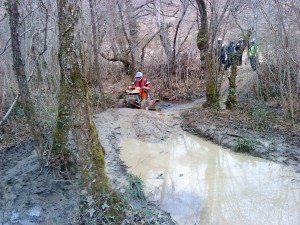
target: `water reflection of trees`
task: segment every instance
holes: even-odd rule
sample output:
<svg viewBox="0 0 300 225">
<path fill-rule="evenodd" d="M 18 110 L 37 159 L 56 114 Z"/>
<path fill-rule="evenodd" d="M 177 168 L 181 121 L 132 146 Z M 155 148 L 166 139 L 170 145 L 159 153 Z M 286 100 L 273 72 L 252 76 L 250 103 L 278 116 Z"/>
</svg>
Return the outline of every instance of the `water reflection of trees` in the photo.
<svg viewBox="0 0 300 225">
<path fill-rule="evenodd" d="M 157 196 L 164 209 L 170 210 L 173 216 L 175 215 L 181 224 L 189 224 L 188 220 L 201 219 L 201 224 L 209 225 L 210 224 L 267 224 L 296 224 L 300 216 L 300 194 L 299 183 L 292 183 L 289 178 L 280 176 L 284 173 L 282 166 L 275 164 L 256 158 L 239 154 L 234 154 L 209 143 L 204 143 L 199 139 L 189 135 L 182 135 L 161 145 L 153 144 L 145 146 L 140 142 L 138 148 L 149 152 L 151 148 L 155 153 L 150 156 L 151 160 L 144 161 L 142 167 L 149 166 L 146 179 L 148 179 L 147 186 L 157 186 Z M 158 174 L 163 174 L 163 179 L 156 179 Z"/>
<path fill-rule="evenodd" d="M 299 218 L 299 190 L 295 193 L 290 186 L 292 185 L 289 179 L 284 182 L 280 176 L 282 168 L 282 166 L 262 161 L 255 158 L 244 155 L 234 155 L 219 149 L 216 154 L 212 154 L 214 159 L 207 166 L 205 173 L 205 178 L 207 186 L 206 199 L 206 206 L 201 214 L 201 224 L 254 224 L 296 224 Z M 293 200 L 292 196 L 296 197 Z M 290 208 L 286 207 L 288 204 Z"/>
</svg>

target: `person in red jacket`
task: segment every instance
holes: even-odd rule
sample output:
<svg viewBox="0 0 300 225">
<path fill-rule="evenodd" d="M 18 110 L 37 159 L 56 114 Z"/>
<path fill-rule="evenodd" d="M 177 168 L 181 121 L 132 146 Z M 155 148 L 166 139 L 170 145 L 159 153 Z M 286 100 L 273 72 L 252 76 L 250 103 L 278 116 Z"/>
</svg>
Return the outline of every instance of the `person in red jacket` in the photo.
<svg viewBox="0 0 300 225">
<path fill-rule="evenodd" d="M 143 76 L 142 72 L 138 72 L 135 74 L 135 78 L 133 82 L 132 83 L 132 88 L 138 87 L 148 89 L 146 90 L 150 90 L 151 83 L 145 78 L 143 78 Z"/>
</svg>

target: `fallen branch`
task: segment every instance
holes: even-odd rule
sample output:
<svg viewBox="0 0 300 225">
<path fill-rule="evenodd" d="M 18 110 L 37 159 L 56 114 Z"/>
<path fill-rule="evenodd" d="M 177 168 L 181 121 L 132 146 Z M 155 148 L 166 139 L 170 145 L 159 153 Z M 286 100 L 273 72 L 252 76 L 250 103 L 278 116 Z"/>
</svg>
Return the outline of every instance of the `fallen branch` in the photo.
<svg viewBox="0 0 300 225">
<path fill-rule="evenodd" d="M 244 137 L 238 134 L 228 133 L 226 134 L 233 137 L 235 137 L 244 138 Z"/>
<path fill-rule="evenodd" d="M 14 100 L 12 104 L 7 112 L 3 118 L 0 122 L 0 126 L 2 126 L 2 125 L 9 115 L 14 107 L 20 95 L 19 93 Z"/>
</svg>

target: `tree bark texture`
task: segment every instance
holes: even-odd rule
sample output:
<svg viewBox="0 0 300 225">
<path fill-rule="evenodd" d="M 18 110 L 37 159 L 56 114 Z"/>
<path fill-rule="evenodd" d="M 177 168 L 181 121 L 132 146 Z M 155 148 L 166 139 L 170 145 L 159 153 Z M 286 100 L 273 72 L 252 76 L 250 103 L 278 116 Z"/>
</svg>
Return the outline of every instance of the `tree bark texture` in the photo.
<svg viewBox="0 0 300 225">
<path fill-rule="evenodd" d="M 20 95 L 19 102 L 24 111 L 25 116 L 31 132 L 35 141 L 38 141 L 39 148 L 41 148 L 44 141 L 43 133 L 40 125 L 40 121 L 34 107 L 34 104 L 32 100 L 30 91 L 26 76 L 25 67 L 22 57 L 19 36 L 19 20 L 20 16 L 18 10 L 18 1 L 14 0 L 10 0 L 12 1 L 7 1 L 7 7 L 9 18 L 9 22 L 11 34 L 11 40 L 13 63 L 13 67 L 17 80 Z M 39 159 L 41 160 L 41 149 L 39 149 L 37 151 Z"/>
<path fill-rule="evenodd" d="M 237 61 L 244 51 L 247 45 L 248 42 L 249 44 L 249 39 L 252 33 L 252 31 L 248 31 L 248 32 L 245 38 L 244 36 L 244 40 L 243 44 L 239 50 L 234 54 L 231 67 L 231 75 L 229 79 L 229 91 L 227 99 L 225 103 L 226 107 L 226 109 L 231 110 L 236 108 L 238 104 L 237 101 L 237 87 L 236 83 L 237 71 Z"/>
<path fill-rule="evenodd" d="M 156 0 L 155 3 L 155 8 L 156 20 L 157 26 L 159 30 L 159 35 L 160 41 L 167 59 L 167 71 L 165 75 L 162 80 L 164 84 L 164 86 L 168 89 L 173 89 L 173 78 L 176 71 L 174 70 L 175 66 L 174 67 L 175 59 L 175 49 L 176 48 L 172 49 L 172 43 L 170 38 L 170 34 L 169 30 L 171 26 L 167 24 L 164 20 L 164 18 L 161 14 L 162 11 L 161 2 L 160 0 Z"/>
<path fill-rule="evenodd" d="M 201 68 L 206 75 L 206 101 L 204 105 L 202 106 L 206 107 L 210 107 L 213 106 L 219 102 L 219 96 L 217 90 L 217 82 L 215 78 L 214 80 L 212 55 L 209 51 L 209 45 L 208 24 L 207 11 L 206 7 L 205 2 L 204 0 L 196 0 L 196 1 L 198 5 L 200 16 L 200 22 L 201 20 L 200 28 L 197 35 L 197 46 L 200 51 Z"/>
<path fill-rule="evenodd" d="M 97 36 L 98 38 L 97 31 L 96 22 L 94 9 L 93 4 L 93 0 L 89 0 L 90 9 L 91 17 L 92 28 L 93 44 L 94 63 L 94 73 L 98 73 L 98 77 L 97 77 L 99 81 L 97 84 L 99 88 L 99 98 L 101 105 L 100 105 L 102 109 L 106 109 L 107 108 L 104 92 L 102 81 L 102 76 L 100 72 L 99 56 L 98 55 L 99 51 L 98 50 L 98 45 Z"/>
<path fill-rule="evenodd" d="M 171 71 L 174 63 L 174 59 L 173 57 L 175 52 L 173 48 L 172 50 L 172 44 L 170 39 L 170 35 L 168 29 L 171 27 L 168 27 L 168 25 L 164 20 L 162 17 L 161 12 L 161 4 L 159 0 L 156 0 L 155 2 L 155 6 L 156 20 L 158 28 L 160 31 L 159 35 L 161 43 L 163 47 L 165 53 L 167 57 L 168 63 L 168 69 L 169 69 L 168 73 L 172 73 Z"/>
<path fill-rule="evenodd" d="M 137 21 L 135 14 L 135 8 L 133 4 L 132 0 L 127 0 L 126 2 L 125 0 L 127 16 L 128 20 L 129 32 L 130 37 L 129 40 L 129 44 L 131 51 L 132 65 L 133 71 L 134 73 L 140 70 L 141 68 L 141 52 L 139 46 L 139 40 L 138 35 L 139 29 Z"/>
<path fill-rule="evenodd" d="M 58 156 L 66 153 L 67 158 L 71 155 L 67 145 L 70 132 L 74 139 L 75 145 L 79 158 L 79 166 L 81 173 L 82 187 L 88 196 L 94 197 L 100 193 L 110 190 L 105 170 L 104 151 L 98 139 L 98 132 L 91 117 L 88 85 L 87 81 L 80 68 L 78 51 L 76 48 L 74 29 L 79 13 L 79 1 L 65 0 L 57 0 L 58 12 L 59 40 L 59 56 L 60 72 L 61 78 L 58 115 L 56 129 L 54 133 L 54 141 L 53 152 Z"/>
</svg>

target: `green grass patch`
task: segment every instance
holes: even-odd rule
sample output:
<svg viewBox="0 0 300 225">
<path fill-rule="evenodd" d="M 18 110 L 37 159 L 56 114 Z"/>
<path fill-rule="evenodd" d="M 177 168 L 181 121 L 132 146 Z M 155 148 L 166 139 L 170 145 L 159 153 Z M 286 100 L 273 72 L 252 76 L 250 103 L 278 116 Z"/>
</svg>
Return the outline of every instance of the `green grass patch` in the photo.
<svg viewBox="0 0 300 225">
<path fill-rule="evenodd" d="M 144 186 L 143 182 L 140 177 L 136 176 L 132 174 L 129 174 L 128 177 L 128 185 L 126 189 L 126 195 L 128 199 L 140 200 L 141 201 L 146 201 L 146 198 L 143 190 L 143 186 Z"/>
<path fill-rule="evenodd" d="M 234 151 L 237 152 L 244 152 L 249 153 L 254 151 L 257 146 L 258 144 L 259 146 L 259 142 L 246 139 L 239 139 L 237 145 L 234 147 Z"/>
</svg>

